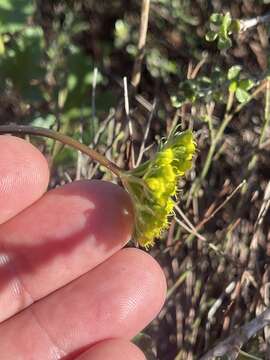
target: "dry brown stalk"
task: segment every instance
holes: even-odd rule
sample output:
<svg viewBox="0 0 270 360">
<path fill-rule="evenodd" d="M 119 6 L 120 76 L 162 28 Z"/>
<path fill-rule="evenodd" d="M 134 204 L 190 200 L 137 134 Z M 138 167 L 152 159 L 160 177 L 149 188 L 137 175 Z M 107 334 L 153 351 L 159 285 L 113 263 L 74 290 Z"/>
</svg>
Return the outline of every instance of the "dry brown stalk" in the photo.
<svg viewBox="0 0 270 360">
<path fill-rule="evenodd" d="M 138 54 L 135 61 L 132 74 L 131 84 L 136 88 L 137 88 L 140 82 L 141 78 L 141 73 L 142 63 L 144 56 L 144 52 L 146 41 L 148 26 L 149 15 L 150 7 L 150 0 L 142 0 L 141 13 L 141 17 L 140 28 L 138 44 Z"/>
<path fill-rule="evenodd" d="M 238 329 L 230 336 L 226 339 L 218 344 L 211 350 L 204 355 L 200 360 L 211 360 L 221 356 L 226 355 L 229 360 L 233 360 L 236 359 L 242 346 L 253 336 L 266 326 L 270 324 L 270 309 L 267 309 L 257 317 L 250 322 L 246 324 Z"/>
</svg>

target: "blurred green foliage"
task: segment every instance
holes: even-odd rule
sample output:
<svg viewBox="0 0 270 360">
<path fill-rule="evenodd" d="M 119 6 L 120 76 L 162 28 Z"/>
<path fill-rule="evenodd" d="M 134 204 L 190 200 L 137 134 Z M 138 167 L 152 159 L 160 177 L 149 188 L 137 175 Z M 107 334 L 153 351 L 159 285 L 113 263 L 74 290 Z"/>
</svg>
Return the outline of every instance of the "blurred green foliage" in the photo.
<svg viewBox="0 0 270 360">
<path fill-rule="evenodd" d="M 44 49 L 43 32 L 40 27 L 29 27 L 21 30 L 19 37 L 10 38 L 0 59 L 1 74 L 2 74 L 0 85 L 2 92 L 6 86 L 12 88 L 17 92 L 23 95 L 24 101 L 31 102 L 41 101 L 43 97 L 41 89 L 38 82 L 45 74 L 45 69 L 42 65 L 42 58 Z"/>
<path fill-rule="evenodd" d="M 38 20 L 38 13 L 35 1 L 13 0 L 0 0 L 0 36 L 3 44 L 0 59 L 0 87 L 2 92 L 13 91 L 21 98 L 21 105 L 31 109 L 31 117 L 40 119 L 44 116 L 44 124 L 48 126 L 48 118 L 56 117 L 60 115 L 64 117 L 65 121 L 74 119 L 91 114 L 91 103 L 90 98 L 94 67 L 93 62 L 74 41 L 75 36 L 85 30 L 85 24 L 82 19 L 78 19 L 71 9 L 67 4 L 63 5 L 67 11 L 64 19 L 56 18 L 52 25 L 54 34 L 50 40 L 46 39 L 46 35 Z M 97 83 L 103 82 L 103 77 L 98 73 Z"/>
<path fill-rule="evenodd" d="M 22 31 L 26 26 L 28 18 L 34 14 L 35 7 L 33 2 L 26 0 L 0 0 L 0 34 L 4 34 L 6 33 L 13 34 L 19 31 Z"/>
<path fill-rule="evenodd" d="M 28 20 L 34 13 L 35 8 L 32 2 L 21 0 L 17 1 L 11 0 L 0 0 L 0 36 L 3 46 L 0 58 L 0 70 L 1 74 L 0 83 L 0 88 L 2 92 L 9 88 L 13 89 L 24 96 L 26 101 L 36 101 L 42 98 L 41 90 L 35 80 L 42 78 L 45 74 L 45 70 L 42 66 L 42 54 L 44 50 L 44 41 L 42 28 L 39 26 L 28 25 Z"/>
<path fill-rule="evenodd" d="M 20 110 L 19 119 L 15 120 L 45 127 L 61 127 L 61 131 L 77 136 L 79 122 L 84 118 L 86 138 L 89 142 L 94 138 L 93 125 L 90 120 L 92 113 L 91 95 L 95 65 L 93 61 L 76 42 L 76 37 L 84 31 L 87 27 L 82 17 L 76 16 L 73 7 L 64 2 L 60 3 L 63 16 L 55 16 L 50 24 L 50 31 L 46 32 L 47 28 L 43 26 L 37 1 L 23 0 L 0 0 L 0 91 L 7 96 L 11 94 L 16 97 Z M 113 99 L 106 96 L 106 104 L 97 102 L 96 107 L 97 112 L 101 107 L 102 111 L 109 109 Z M 100 84 L 106 80 L 98 71 L 95 83 Z M 64 161 L 70 157 L 69 150 L 65 149 L 60 158 Z M 53 152 L 53 143 L 49 140 L 47 144 Z"/>
</svg>

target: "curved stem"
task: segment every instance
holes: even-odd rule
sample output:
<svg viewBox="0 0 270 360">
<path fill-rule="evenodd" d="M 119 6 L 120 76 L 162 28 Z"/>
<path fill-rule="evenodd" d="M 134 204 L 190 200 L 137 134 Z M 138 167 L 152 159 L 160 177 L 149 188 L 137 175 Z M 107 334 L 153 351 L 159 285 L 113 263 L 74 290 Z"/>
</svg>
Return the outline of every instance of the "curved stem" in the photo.
<svg viewBox="0 0 270 360">
<path fill-rule="evenodd" d="M 42 136 L 53 139 L 71 147 L 87 155 L 105 167 L 112 172 L 117 176 L 121 178 L 122 173 L 122 169 L 117 166 L 117 165 L 110 161 L 104 156 L 99 153 L 76 140 L 68 136 L 58 132 L 40 127 L 27 126 L 21 125 L 4 125 L 0 127 L 0 134 L 5 134 L 9 133 L 16 134 L 24 134 Z"/>
</svg>

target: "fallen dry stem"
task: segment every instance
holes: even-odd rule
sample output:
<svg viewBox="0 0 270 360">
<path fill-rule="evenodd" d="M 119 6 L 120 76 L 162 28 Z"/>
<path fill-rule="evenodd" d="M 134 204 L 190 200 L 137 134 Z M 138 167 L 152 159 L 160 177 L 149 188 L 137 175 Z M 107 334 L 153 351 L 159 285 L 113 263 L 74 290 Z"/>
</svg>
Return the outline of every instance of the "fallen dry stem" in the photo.
<svg viewBox="0 0 270 360">
<path fill-rule="evenodd" d="M 204 355 L 200 360 L 211 360 L 217 357 L 221 356 L 226 355 L 228 359 L 232 360 L 236 359 L 239 353 L 242 346 L 253 336 L 266 326 L 270 324 L 270 309 L 266 309 L 265 311 L 261 313 L 258 317 L 236 330 L 233 334 L 223 341 L 218 344 L 211 350 Z"/>
<path fill-rule="evenodd" d="M 204 225 L 214 217 L 230 200 L 246 183 L 246 180 L 243 180 L 226 198 L 216 209 L 214 209 L 212 213 L 204 219 L 196 226 L 196 230 L 197 230 L 201 229 L 203 225 Z"/>
</svg>

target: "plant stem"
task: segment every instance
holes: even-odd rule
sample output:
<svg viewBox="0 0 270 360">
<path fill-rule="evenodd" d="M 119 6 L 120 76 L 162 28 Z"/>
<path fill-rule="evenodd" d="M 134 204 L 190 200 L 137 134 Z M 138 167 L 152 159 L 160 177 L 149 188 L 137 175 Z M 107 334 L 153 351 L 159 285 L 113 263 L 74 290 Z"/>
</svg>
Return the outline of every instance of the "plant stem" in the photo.
<svg viewBox="0 0 270 360">
<path fill-rule="evenodd" d="M 148 26 L 149 15 L 150 7 L 150 0 L 142 0 L 141 11 L 141 18 L 139 35 L 138 46 L 138 54 L 135 60 L 132 76 L 131 83 L 135 88 L 137 88 L 140 82 L 141 78 L 141 73 L 142 63 L 144 56 L 144 52 L 146 41 Z"/>
<path fill-rule="evenodd" d="M 5 134 L 9 133 L 16 134 L 24 134 L 42 136 L 53 139 L 71 147 L 87 155 L 105 167 L 112 172 L 121 179 L 122 173 L 122 169 L 115 164 L 110 161 L 105 157 L 99 153 L 76 140 L 68 136 L 58 132 L 44 128 L 40 127 L 27 126 L 19 125 L 5 125 L 0 127 L 0 134 Z"/>
<path fill-rule="evenodd" d="M 263 128 L 261 133 L 259 142 L 259 146 L 261 146 L 265 139 L 266 135 L 266 131 L 269 125 L 270 121 L 270 77 L 267 78 L 266 91 L 265 104 L 264 119 L 264 123 Z"/>
</svg>

